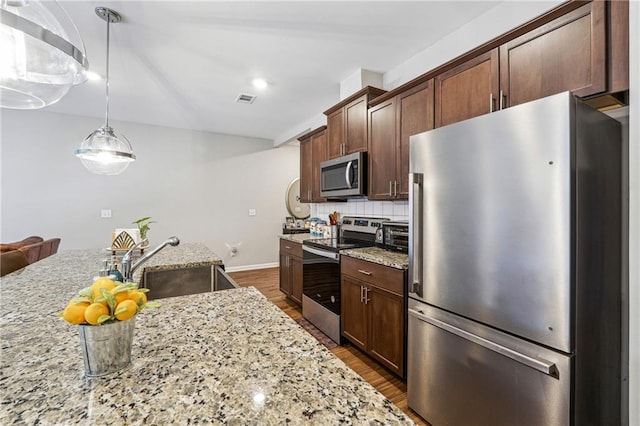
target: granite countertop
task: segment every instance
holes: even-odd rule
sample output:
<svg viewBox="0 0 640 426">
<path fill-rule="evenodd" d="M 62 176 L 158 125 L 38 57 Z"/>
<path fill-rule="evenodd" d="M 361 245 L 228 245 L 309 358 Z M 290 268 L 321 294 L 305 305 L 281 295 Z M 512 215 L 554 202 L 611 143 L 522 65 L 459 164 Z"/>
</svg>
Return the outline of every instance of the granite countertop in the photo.
<svg viewBox="0 0 640 426">
<path fill-rule="evenodd" d="M 306 240 L 321 238 L 316 236 L 311 236 L 311 234 L 309 233 L 302 233 L 300 234 L 284 234 L 280 235 L 280 238 L 286 240 L 301 243 Z"/>
<path fill-rule="evenodd" d="M 359 259 L 399 269 L 408 269 L 409 259 L 408 254 L 386 250 L 376 247 L 368 247 L 362 248 L 341 250 L 339 254 Z"/>
<path fill-rule="evenodd" d="M 139 283 L 145 271 L 171 269 L 178 269 L 190 267 L 217 265 L 222 264 L 222 260 L 204 244 L 200 243 L 188 242 L 190 243 L 181 243 L 177 246 L 166 246 L 159 252 L 140 266 L 133 274 L 133 281 Z M 134 257 L 134 264 L 138 257 Z"/>
<path fill-rule="evenodd" d="M 0 280 L 0 333 L 2 344 L 0 376 L 1 393 L 0 424 L 168 424 L 172 423 L 257 424 L 411 424 L 411 420 L 253 287 L 163 299 L 159 308 L 146 310 L 136 316 L 131 368 L 100 378 L 85 378 L 77 326 L 67 324 L 56 316 L 79 289 L 88 285 L 100 264 L 101 252 L 72 250 L 61 252 Z"/>
</svg>

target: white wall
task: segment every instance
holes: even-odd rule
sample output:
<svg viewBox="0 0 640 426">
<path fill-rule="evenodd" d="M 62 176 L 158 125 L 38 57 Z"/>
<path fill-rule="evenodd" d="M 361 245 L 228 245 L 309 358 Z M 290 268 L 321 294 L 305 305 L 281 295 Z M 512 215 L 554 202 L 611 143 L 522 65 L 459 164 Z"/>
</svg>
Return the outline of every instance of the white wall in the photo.
<svg viewBox="0 0 640 426">
<path fill-rule="evenodd" d="M 175 234 L 184 242 L 193 241 L 203 242 L 224 259 L 227 266 L 274 264 L 278 261 L 278 239 L 284 218 L 287 214 L 284 199 L 287 186 L 299 173 L 299 148 L 288 146 L 274 149 L 270 140 L 257 139 L 175 129 L 124 122 L 111 122 L 113 128 L 129 137 L 138 158 L 121 176 L 101 176 L 90 174 L 72 154 L 83 138 L 103 123 L 99 120 L 40 111 L 1 110 L 1 215 L 0 240 L 6 242 L 21 239 L 29 235 L 40 235 L 45 238 L 61 237 L 61 250 L 73 248 L 101 248 L 110 246 L 111 231 L 115 228 L 132 227 L 131 222 L 143 216 L 151 216 L 156 222 L 149 233 L 152 246 Z M 239 245 L 238 255 L 232 259 L 225 244 Z M 100 219 L 100 209 L 112 209 L 113 219 Z M 258 210 L 255 217 L 248 217 L 250 207 Z"/>
</svg>

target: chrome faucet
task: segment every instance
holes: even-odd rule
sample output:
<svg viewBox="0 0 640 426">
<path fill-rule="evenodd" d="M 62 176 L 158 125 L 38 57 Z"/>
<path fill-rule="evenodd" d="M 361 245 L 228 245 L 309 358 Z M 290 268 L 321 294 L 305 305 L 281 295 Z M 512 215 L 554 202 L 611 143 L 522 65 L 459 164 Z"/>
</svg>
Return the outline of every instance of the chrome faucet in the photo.
<svg viewBox="0 0 640 426">
<path fill-rule="evenodd" d="M 121 264 L 122 273 L 124 278 L 124 282 L 129 282 L 132 280 L 134 271 L 166 246 L 168 245 L 177 246 L 180 242 L 177 237 L 173 236 L 164 241 L 163 243 L 146 254 L 132 264 L 131 259 L 133 251 L 145 243 L 149 243 L 147 239 L 141 241 L 135 245 L 123 256 Z"/>
</svg>

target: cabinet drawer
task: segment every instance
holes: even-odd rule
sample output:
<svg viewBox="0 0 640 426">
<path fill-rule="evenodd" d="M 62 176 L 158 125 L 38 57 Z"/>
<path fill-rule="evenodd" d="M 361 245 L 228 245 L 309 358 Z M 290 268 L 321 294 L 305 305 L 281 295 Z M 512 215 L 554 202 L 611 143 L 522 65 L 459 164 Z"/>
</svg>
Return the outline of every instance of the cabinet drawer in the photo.
<svg viewBox="0 0 640 426">
<path fill-rule="evenodd" d="M 341 256 L 341 273 L 356 278 L 361 281 L 371 284 L 399 295 L 404 295 L 404 271 L 394 268 L 345 256 Z"/>
<path fill-rule="evenodd" d="M 302 249 L 302 243 L 294 242 L 289 240 L 281 239 L 280 242 L 280 254 L 292 255 L 297 257 L 302 258 L 303 254 Z"/>
</svg>

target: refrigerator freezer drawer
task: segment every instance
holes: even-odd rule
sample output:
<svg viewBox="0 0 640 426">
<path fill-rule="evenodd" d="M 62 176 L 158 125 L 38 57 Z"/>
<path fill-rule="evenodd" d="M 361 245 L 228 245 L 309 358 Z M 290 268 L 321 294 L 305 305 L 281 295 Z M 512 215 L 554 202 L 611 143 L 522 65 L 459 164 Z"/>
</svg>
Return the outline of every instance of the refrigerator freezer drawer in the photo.
<svg viewBox="0 0 640 426">
<path fill-rule="evenodd" d="M 433 425 L 570 425 L 570 409 L 571 357 L 510 336 L 465 319 L 410 299 L 408 325 L 408 402 L 410 407 Z"/>
</svg>

